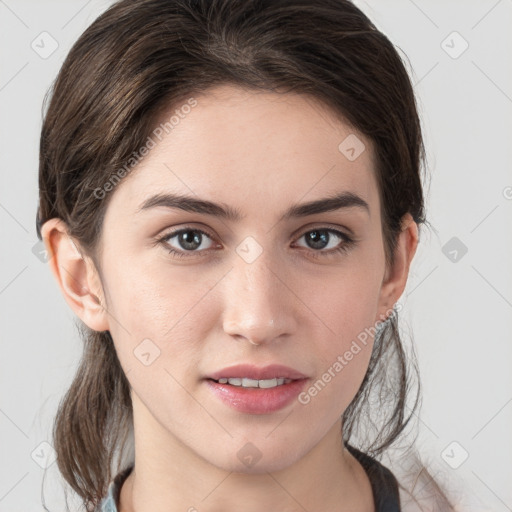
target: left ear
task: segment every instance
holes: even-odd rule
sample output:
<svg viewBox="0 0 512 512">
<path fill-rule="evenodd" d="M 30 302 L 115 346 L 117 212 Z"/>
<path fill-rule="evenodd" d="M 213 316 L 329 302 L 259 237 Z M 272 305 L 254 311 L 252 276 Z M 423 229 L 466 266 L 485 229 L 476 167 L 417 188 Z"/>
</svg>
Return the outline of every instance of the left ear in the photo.
<svg viewBox="0 0 512 512">
<path fill-rule="evenodd" d="M 418 227 L 409 212 L 402 217 L 401 226 L 401 231 L 398 237 L 394 261 L 393 265 L 387 267 L 381 287 L 378 306 L 378 315 L 374 322 L 382 321 L 389 315 L 392 308 L 404 291 L 407 281 L 410 265 L 416 251 L 418 243 Z"/>
</svg>

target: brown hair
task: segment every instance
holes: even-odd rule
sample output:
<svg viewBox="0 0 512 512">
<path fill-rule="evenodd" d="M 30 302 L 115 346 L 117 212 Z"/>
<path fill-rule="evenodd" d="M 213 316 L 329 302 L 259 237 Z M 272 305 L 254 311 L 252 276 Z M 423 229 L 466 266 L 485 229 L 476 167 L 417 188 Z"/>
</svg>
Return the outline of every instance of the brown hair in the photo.
<svg viewBox="0 0 512 512">
<path fill-rule="evenodd" d="M 356 6 L 347 0 L 120 0 L 98 17 L 73 45 L 52 87 L 52 96 L 44 118 L 40 142 L 38 238 L 42 224 L 55 216 L 65 221 L 71 235 L 100 271 L 97 253 L 103 218 L 113 192 L 98 194 L 108 181 L 124 174 L 119 172 L 147 141 L 164 112 L 215 86 L 228 83 L 248 89 L 309 95 L 335 112 L 339 118 L 370 139 L 375 150 L 376 176 L 379 187 L 386 262 L 391 265 L 403 215 L 409 212 L 418 225 L 425 223 L 421 170 L 425 155 L 415 96 L 406 68 L 393 45 Z M 130 387 L 119 362 L 109 331 L 96 332 L 78 323 L 85 347 L 75 378 L 59 406 L 53 431 L 58 467 L 65 480 L 82 499 L 86 510 L 92 510 L 106 492 L 109 481 L 119 470 L 132 420 Z M 407 396 L 418 372 L 413 352 L 410 367 L 400 337 L 396 313 L 375 338 L 374 348 L 366 375 L 356 396 L 343 414 L 343 434 L 345 442 L 372 420 L 371 396 L 375 392 L 380 403 L 376 435 L 360 448 L 377 457 L 400 437 L 417 407 L 420 394 L 419 379 L 414 404 L 407 415 Z"/>
</svg>

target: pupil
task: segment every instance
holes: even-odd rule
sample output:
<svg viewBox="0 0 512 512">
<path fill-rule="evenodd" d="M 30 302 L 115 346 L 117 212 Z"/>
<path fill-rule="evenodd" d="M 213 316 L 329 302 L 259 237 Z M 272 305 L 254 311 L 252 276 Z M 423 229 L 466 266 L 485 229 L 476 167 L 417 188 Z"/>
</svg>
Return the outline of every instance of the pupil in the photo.
<svg viewBox="0 0 512 512">
<path fill-rule="evenodd" d="M 324 230 L 323 231 L 317 230 L 309 232 L 309 240 L 313 243 L 309 245 L 313 248 L 324 248 L 328 243 L 328 232 Z"/>
<path fill-rule="evenodd" d="M 180 243 L 184 249 L 191 250 L 196 249 L 200 246 L 201 242 L 201 233 L 194 231 L 187 231 L 179 234 L 179 239 Z M 192 236 L 190 238 L 189 236 L 192 232 Z"/>
</svg>

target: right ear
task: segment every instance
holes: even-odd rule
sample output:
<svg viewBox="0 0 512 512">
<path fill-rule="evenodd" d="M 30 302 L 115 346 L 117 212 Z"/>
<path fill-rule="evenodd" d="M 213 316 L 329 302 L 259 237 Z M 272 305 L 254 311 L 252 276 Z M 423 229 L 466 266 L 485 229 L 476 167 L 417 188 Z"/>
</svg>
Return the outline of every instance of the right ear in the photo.
<svg viewBox="0 0 512 512">
<path fill-rule="evenodd" d="M 88 327 L 96 331 L 105 331 L 109 329 L 106 307 L 104 308 L 105 301 L 99 275 L 91 259 L 82 255 L 77 244 L 68 233 L 67 226 L 64 221 L 58 218 L 52 218 L 44 223 L 40 230 L 48 255 L 48 262 L 66 301 L 72 309 Z"/>
</svg>

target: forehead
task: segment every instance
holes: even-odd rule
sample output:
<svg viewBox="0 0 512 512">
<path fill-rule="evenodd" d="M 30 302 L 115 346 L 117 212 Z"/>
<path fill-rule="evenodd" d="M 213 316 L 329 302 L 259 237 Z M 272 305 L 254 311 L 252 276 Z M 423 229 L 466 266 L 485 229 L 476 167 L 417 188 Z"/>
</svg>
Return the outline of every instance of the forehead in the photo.
<svg viewBox="0 0 512 512">
<path fill-rule="evenodd" d="M 154 145 L 142 160 L 121 182 L 116 188 L 111 207 L 122 204 L 134 213 L 145 197 L 166 191 L 198 196 L 231 205 L 247 213 L 252 210 L 260 216 L 273 210 L 282 211 L 285 203 L 310 200 L 341 191 L 349 191 L 361 196 L 369 203 L 374 202 L 378 196 L 373 163 L 373 149 L 368 139 L 339 119 L 322 104 L 305 95 L 249 91 L 225 84 L 195 97 L 195 106 L 180 110 L 180 105 L 175 105 L 161 116 L 159 136 L 153 136 Z"/>
</svg>

